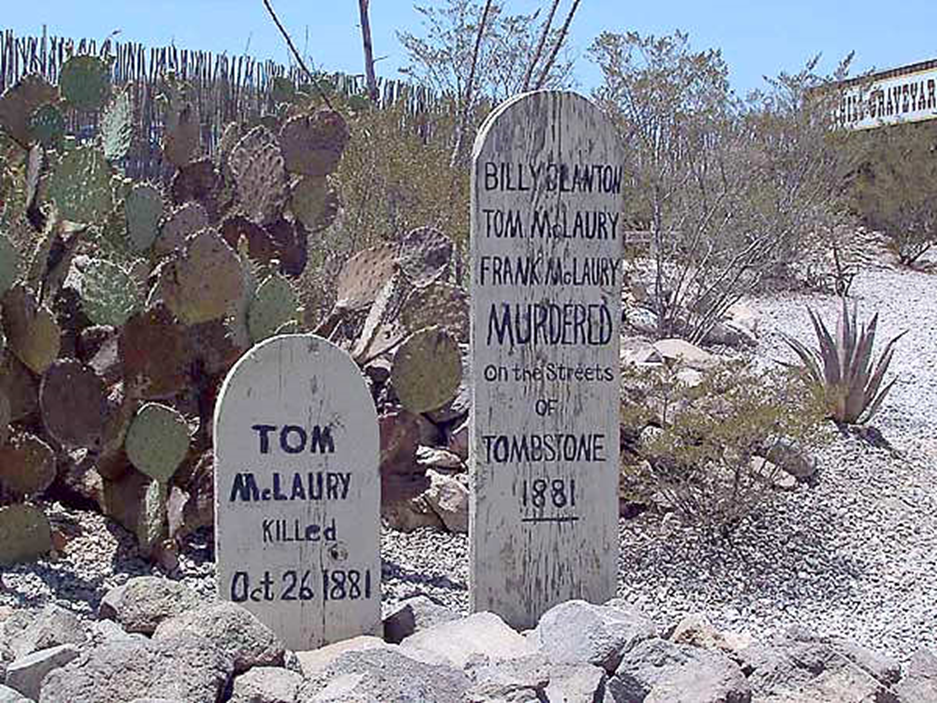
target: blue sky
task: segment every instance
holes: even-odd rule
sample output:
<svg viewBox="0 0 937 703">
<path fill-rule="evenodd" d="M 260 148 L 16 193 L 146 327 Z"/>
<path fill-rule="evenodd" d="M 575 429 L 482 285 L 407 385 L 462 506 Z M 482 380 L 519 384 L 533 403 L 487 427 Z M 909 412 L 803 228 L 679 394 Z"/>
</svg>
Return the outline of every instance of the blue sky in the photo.
<svg viewBox="0 0 937 703">
<path fill-rule="evenodd" d="M 694 49 L 720 48 L 730 68 L 733 87 L 741 94 L 762 85 L 761 76 L 797 70 L 814 54 L 823 52 L 822 71 L 832 71 L 838 59 L 855 48 L 857 70 L 883 69 L 937 57 L 937 0 L 906 0 L 888 3 L 857 0 L 850 2 L 791 0 L 780 2 L 729 0 L 670 0 L 663 2 L 612 0 L 583 0 L 572 30 L 572 47 L 581 53 L 601 30 L 665 34 L 680 29 L 688 32 Z M 17 0 L 2 0 L 0 27 L 21 34 L 39 34 L 45 22 L 51 34 L 100 38 L 119 28 L 123 39 L 145 42 L 152 45 L 174 42 L 178 47 L 242 53 L 247 46 L 252 55 L 287 62 L 288 52 L 259 0 L 47 0 L 34 4 Z M 362 72 L 357 0 L 270 0 L 300 48 L 305 44 L 319 68 Z M 411 0 L 371 0 L 371 18 L 376 55 L 388 57 L 378 64 L 380 75 L 397 77 L 397 69 L 406 62 L 393 31 L 403 28 L 418 31 L 420 19 Z M 600 77 L 584 58 L 577 73 L 581 91 L 588 92 Z M 526 13 L 549 4 L 548 0 L 506 0 L 510 10 Z M 568 7 L 573 0 L 563 0 L 561 7 Z"/>
</svg>

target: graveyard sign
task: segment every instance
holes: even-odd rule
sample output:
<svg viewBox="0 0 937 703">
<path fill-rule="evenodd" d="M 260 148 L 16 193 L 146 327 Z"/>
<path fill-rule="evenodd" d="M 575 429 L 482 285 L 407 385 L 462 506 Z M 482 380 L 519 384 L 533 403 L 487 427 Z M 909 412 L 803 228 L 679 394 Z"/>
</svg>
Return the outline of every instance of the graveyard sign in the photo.
<svg viewBox="0 0 937 703">
<path fill-rule="evenodd" d="M 362 634 L 375 634 L 381 625 L 379 529 L 380 494 L 378 425 L 373 402 L 357 366 L 345 352 L 315 335 L 282 335 L 260 343 L 243 356 L 227 375 L 217 402 L 214 421 L 214 471 L 216 580 L 219 597 L 244 605 L 279 635 L 288 648 L 303 651 Z"/>
<path fill-rule="evenodd" d="M 499 107 L 485 122 L 475 144 L 472 180 L 472 422 L 470 454 L 472 477 L 470 521 L 472 609 L 495 611 L 516 628 L 532 627 L 547 608 L 573 597 L 601 603 L 615 595 L 618 549 L 620 254 L 622 247 L 624 178 L 622 148 L 614 128 L 591 102 L 573 93 L 544 91 L 521 95 Z"/>
</svg>

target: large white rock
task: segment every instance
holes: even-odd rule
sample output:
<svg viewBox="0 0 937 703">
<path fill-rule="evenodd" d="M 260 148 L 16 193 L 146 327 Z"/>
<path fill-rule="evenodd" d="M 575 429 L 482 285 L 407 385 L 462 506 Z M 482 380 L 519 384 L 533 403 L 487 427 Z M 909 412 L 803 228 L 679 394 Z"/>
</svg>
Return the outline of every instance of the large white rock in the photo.
<svg viewBox="0 0 937 703">
<path fill-rule="evenodd" d="M 471 339 L 472 397 L 469 463 L 472 474 L 470 590 L 471 610 L 496 612 L 514 627 L 529 628 L 550 606 L 573 597 L 603 602 L 614 594 L 618 552 L 619 353 L 624 186 L 624 154 L 616 129 L 591 102 L 571 92 L 540 91 L 509 99 L 491 114 L 476 139 L 472 177 L 472 254 Z"/>
<path fill-rule="evenodd" d="M 315 335 L 283 335 L 264 341 L 246 353 L 230 371 L 224 383 L 215 409 L 215 515 L 216 579 L 219 597 L 242 604 L 275 632 L 290 650 L 309 650 L 340 639 L 380 632 L 381 566 L 379 550 L 380 479 L 378 469 L 379 440 L 375 408 L 360 371 L 347 353 Z"/>
<path fill-rule="evenodd" d="M 463 669 L 469 666 L 486 662 L 516 659 L 535 653 L 535 648 L 527 639 L 511 628 L 494 613 L 485 612 L 474 614 L 462 619 L 441 623 L 419 631 L 405 639 L 401 645 L 403 650 L 418 658 L 424 653 L 442 657 L 455 667 Z"/>
</svg>

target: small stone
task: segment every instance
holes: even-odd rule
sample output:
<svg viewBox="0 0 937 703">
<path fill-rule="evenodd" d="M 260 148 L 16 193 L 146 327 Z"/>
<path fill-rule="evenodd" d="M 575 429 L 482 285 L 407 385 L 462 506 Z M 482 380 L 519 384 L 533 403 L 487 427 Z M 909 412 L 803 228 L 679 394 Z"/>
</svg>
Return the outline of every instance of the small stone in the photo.
<svg viewBox="0 0 937 703">
<path fill-rule="evenodd" d="M 16 659 L 38 651 L 67 644 L 81 645 L 86 641 L 88 634 L 85 627 L 75 614 L 55 604 L 48 604 L 40 612 L 18 611 L 3 624 L 2 634 L 7 638 L 10 649 Z"/>
<path fill-rule="evenodd" d="M 235 672 L 243 672 L 255 666 L 283 666 L 285 649 L 278 637 L 245 608 L 230 602 L 222 601 L 193 609 L 163 621 L 157 628 L 153 636 L 155 640 L 161 640 L 185 634 L 195 634 L 211 642 L 221 651 L 233 659 Z"/>
<path fill-rule="evenodd" d="M 469 490 L 455 478 L 444 475 L 432 470 L 428 470 L 426 475 L 430 478 L 431 486 L 424 494 L 425 500 L 439 517 L 445 527 L 449 532 L 466 534 L 468 530 L 469 512 Z"/>
<path fill-rule="evenodd" d="M 399 644 L 407 637 L 419 631 L 424 630 L 439 623 L 456 620 L 460 617 L 450 609 L 440 605 L 423 595 L 418 595 L 404 600 L 392 607 L 383 619 L 384 637 L 387 642 Z"/>
<path fill-rule="evenodd" d="M 201 602 L 197 592 L 182 583 L 159 577 L 144 576 L 130 579 L 123 587 L 108 600 L 106 595 L 107 607 L 102 600 L 101 611 L 105 613 L 114 612 L 116 620 L 129 632 L 152 634 L 163 621 L 191 610 Z"/>
<path fill-rule="evenodd" d="M 623 655 L 640 641 L 657 636 L 657 627 L 643 612 L 624 601 L 613 601 L 614 607 L 594 605 L 581 600 L 574 600 L 556 605 L 544 614 L 531 635 L 531 640 L 553 663 L 574 664 L 590 664 L 601 667 L 610 672 L 615 671 Z"/>
<path fill-rule="evenodd" d="M 314 677 L 324 671 L 339 657 L 347 652 L 360 651 L 367 651 L 373 649 L 383 649 L 389 647 L 387 643 L 375 636 L 363 635 L 330 644 L 314 650 L 294 652 L 299 662 L 304 676 L 308 678 Z"/>
<path fill-rule="evenodd" d="M 458 620 L 441 623 L 417 632 L 403 640 L 402 647 L 405 654 L 411 651 L 419 650 L 442 656 L 458 668 L 463 669 L 473 663 L 514 659 L 526 656 L 534 652 L 534 647 L 521 635 L 508 626 L 499 616 L 489 612 L 479 612 Z"/>
<path fill-rule="evenodd" d="M 303 683 L 303 676 L 279 667 L 256 667 L 235 678 L 231 703 L 294 703 L 297 699 L 298 692 Z"/>
<path fill-rule="evenodd" d="M 580 701 L 604 701 L 606 673 L 601 667 L 585 664 L 580 665 L 554 665 L 550 672 L 550 681 L 544 692 L 546 699 L 552 703 L 572 703 Z"/>
<path fill-rule="evenodd" d="M 15 660 L 8 666 L 6 674 L 6 685 L 14 689 L 28 698 L 39 700 L 42 681 L 48 673 L 65 665 L 80 655 L 80 649 L 72 644 L 64 644 L 35 652 Z"/>
</svg>

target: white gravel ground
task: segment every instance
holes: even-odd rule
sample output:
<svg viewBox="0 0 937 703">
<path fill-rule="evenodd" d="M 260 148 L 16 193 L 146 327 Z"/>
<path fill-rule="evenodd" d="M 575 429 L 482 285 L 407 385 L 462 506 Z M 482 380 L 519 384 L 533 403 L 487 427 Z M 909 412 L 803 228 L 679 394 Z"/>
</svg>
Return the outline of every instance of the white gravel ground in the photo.
<svg viewBox="0 0 937 703">
<path fill-rule="evenodd" d="M 867 272 L 856 279 L 851 293 L 859 301 L 861 319 L 880 312 L 880 344 L 900 331 L 909 330 L 894 358 L 891 374 L 900 378 L 874 423 L 891 448 L 877 448 L 855 436 L 836 436 L 817 458 L 822 471 L 815 486 L 800 485 L 793 493 L 779 493 L 773 503 L 739 528 L 730 544 L 713 544 L 686 527 L 665 539 L 656 518 L 648 514 L 621 524 L 619 594 L 637 601 L 666 626 L 688 612 L 706 612 L 718 626 L 760 637 L 798 622 L 819 633 L 844 636 L 904 660 L 921 645 L 937 649 L 937 315 L 937 274 L 885 270 Z M 134 556 L 133 538 L 98 515 L 54 508 L 55 523 L 71 537 L 63 556 L 7 570 L 2 576 L 0 605 L 36 607 L 52 600 L 90 616 L 108 588 L 153 568 Z M 423 530 L 407 535 L 385 530 L 383 540 L 385 604 L 415 593 L 425 593 L 458 610 L 467 609 L 467 538 Z M 838 303 L 829 296 L 790 294 L 755 300 L 753 307 L 761 316 L 759 356 L 791 358 L 777 333 L 780 329 L 807 342 L 814 338 L 804 307 L 807 303 L 832 320 Z M 191 539 L 178 575 L 208 597 L 214 592 L 210 531 L 203 531 Z"/>
</svg>

